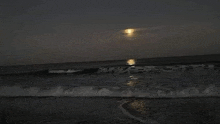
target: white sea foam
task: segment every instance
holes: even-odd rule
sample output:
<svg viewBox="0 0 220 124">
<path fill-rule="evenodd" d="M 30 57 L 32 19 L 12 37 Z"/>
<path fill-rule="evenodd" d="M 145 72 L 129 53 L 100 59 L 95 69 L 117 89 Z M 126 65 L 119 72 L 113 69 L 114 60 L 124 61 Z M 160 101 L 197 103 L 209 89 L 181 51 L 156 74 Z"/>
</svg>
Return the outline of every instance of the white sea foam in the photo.
<svg viewBox="0 0 220 124">
<path fill-rule="evenodd" d="M 152 124 L 160 124 L 158 122 L 149 118 L 141 119 L 143 118 L 137 117 L 135 116 L 130 113 L 129 114 L 129 110 L 128 112 L 125 108 L 122 107 L 124 103 L 125 104 L 128 102 L 126 101 L 122 103 L 119 107 L 122 111 L 123 113 L 129 117 L 139 121 L 143 123 Z"/>
<path fill-rule="evenodd" d="M 48 70 L 48 73 L 72 73 L 82 71 L 80 70 L 69 69 L 67 70 Z"/>
<path fill-rule="evenodd" d="M 0 80 L 0 83 L 5 85 L 0 86 L 0 96 L 74 96 L 98 96 L 121 97 L 148 97 L 152 98 L 161 97 L 182 97 L 205 96 L 219 96 L 219 77 L 218 71 L 211 69 L 216 66 L 211 64 L 207 65 L 188 65 L 166 66 L 143 66 L 121 67 L 102 67 L 97 71 L 93 71 L 98 75 L 78 77 L 77 76 L 71 77 L 61 77 L 52 77 L 45 79 L 45 77 L 39 77 L 36 79 L 35 77 L 31 77 L 27 82 L 16 83 L 16 78 L 12 80 L 15 85 L 13 86 L 4 86 L 12 83 L 5 78 Z M 181 70 L 189 67 L 194 69 L 193 71 L 187 72 Z M 120 75 L 114 74 L 115 75 L 107 74 L 99 74 L 102 73 L 119 73 Z M 27 77 L 20 77 L 19 76 L 19 80 L 24 79 L 25 82 Z M 151 74 L 155 71 L 156 72 L 165 72 L 163 73 L 159 73 Z M 49 89 L 44 89 L 39 86 L 44 86 Z M 210 70 L 204 69 L 205 66 L 210 68 Z M 206 76 L 205 79 L 201 78 L 202 76 Z M 34 88 L 31 84 L 36 84 Z M 74 70 L 68 70 L 72 72 L 76 70 Z M 120 74 L 121 73 L 127 73 L 128 74 Z M 137 73 L 133 75 L 132 72 Z M 164 71 L 168 69 L 168 72 Z M 139 72 L 143 72 L 140 75 Z M 29 86 L 27 89 L 27 84 Z M 26 86 L 24 89 L 23 86 Z"/>
<path fill-rule="evenodd" d="M 212 69 L 216 66 L 212 64 L 203 65 L 205 64 L 195 64 L 193 65 L 182 65 L 166 66 L 139 66 L 123 67 L 105 67 L 99 68 L 98 73 L 127 73 L 131 72 L 135 73 L 146 72 L 152 71 L 169 72 L 177 71 L 180 70 L 184 70 L 182 71 L 189 69 L 195 70 L 199 68 L 202 69 L 207 69 L 205 68 Z"/>
<path fill-rule="evenodd" d="M 42 89 L 37 87 L 23 88 L 19 86 L 4 86 L 0 87 L 0 96 L 74 96 L 72 97 L 81 96 L 87 96 L 89 97 L 94 96 L 98 96 L 119 97 L 139 97 L 158 98 L 169 97 L 174 98 L 181 97 L 185 97 L 206 96 L 220 96 L 219 88 L 212 84 L 202 90 L 200 88 L 192 87 L 188 87 L 181 90 L 169 90 L 169 91 L 161 89 L 150 89 L 152 88 L 140 89 L 137 88 L 133 89 L 122 89 L 119 87 L 105 87 L 85 86 L 69 88 L 65 87 L 57 86 L 59 87 L 53 87 L 49 89 Z"/>
</svg>

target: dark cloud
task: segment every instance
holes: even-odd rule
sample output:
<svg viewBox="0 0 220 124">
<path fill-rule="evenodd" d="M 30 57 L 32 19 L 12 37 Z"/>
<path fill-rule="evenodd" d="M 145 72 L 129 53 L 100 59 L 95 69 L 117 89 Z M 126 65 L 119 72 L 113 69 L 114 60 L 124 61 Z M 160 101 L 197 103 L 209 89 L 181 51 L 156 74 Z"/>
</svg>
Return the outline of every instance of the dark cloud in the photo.
<svg viewBox="0 0 220 124">
<path fill-rule="evenodd" d="M 137 1 L 127 0 L 67 0 L 20 0 L 18 1 L 10 0 L 0 1 L 0 57 L 4 61 L 0 61 L 0 65 L 25 64 L 61 62 L 84 61 L 91 61 L 102 60 L 132 58 L 130 57 L 140 58 L 164 56 L 204 54 L 213 53 L 219 53 L 219 34 L 220 22 L 219 24 L 220 11 L 219 7 L 220 1 L 216 0 L 209 1 L 207 0 L 153 0 L 141 0 Z M 132 37 L 127 37 L 123 31 L 128 28 L 134 28 L 135 31 Z"/>
</svg>

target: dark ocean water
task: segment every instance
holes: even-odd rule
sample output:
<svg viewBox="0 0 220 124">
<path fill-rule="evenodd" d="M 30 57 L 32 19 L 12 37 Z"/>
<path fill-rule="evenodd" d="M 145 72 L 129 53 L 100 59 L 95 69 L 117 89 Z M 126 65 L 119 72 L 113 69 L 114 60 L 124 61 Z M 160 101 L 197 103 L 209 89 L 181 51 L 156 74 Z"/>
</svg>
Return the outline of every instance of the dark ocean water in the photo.
<svg viewBox="0 0 220 124">
<path fill-rule="evenodd" d="M 208 120 L 212 123 L 220 122 L 217 118 L 219 117 L 219 109 L 217 104 L 219 103 L 220 73 L 220 55 L 207 55 L 203 56 L 183 57 L 176 57 L 148 59 L 137 59 L 135 65 L 127 65 L 126 60 L 97 62 L 71 63 L 64 63 L 37 65 L 6 66 L 1 67 L 0 76 L 0 83 L 1 109 L 2 123 L 34 123 L 114 123 L 171 123 L 172 121 L 176 123 L 185 123 L 180 118 L 189 118 L 188 123 L 208 123 Z M 176 118 L 174 113 L 180 113 Z M 205 109 L 197 111 L 196 107 L 199 109 Z M 213 121 L 210 121 L 211 117 Z"/>
</svg>

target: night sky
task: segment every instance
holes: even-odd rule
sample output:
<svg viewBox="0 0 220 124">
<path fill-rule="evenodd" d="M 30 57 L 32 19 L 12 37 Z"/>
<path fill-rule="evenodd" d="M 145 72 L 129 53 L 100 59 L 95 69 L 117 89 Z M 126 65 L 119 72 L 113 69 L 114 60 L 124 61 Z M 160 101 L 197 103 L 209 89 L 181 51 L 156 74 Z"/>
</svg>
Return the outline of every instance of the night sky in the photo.
<svg viewBox="0 0 220 124">
<path fill-rule="evenodd" d="M 94 61 L 113 60 L 133 58 L 147 58 L 156 57 L 179 56 L 191 55 L 220 54 L 220 0 L 0 0 L 0 65 L 16 65 L 71 62 Z"/>
</svg>

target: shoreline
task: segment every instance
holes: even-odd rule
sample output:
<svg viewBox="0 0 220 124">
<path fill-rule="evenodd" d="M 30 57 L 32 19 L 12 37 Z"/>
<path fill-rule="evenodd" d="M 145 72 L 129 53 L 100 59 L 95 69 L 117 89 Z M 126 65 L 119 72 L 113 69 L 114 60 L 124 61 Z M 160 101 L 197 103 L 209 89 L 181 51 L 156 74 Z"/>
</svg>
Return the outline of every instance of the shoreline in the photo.
<svg viewBox="0 0 220 124">
<path fill-rule="evenodd" d="M 186 123 L 185 121 L 187 121 L 187 123 L 204 123 L 205 122 L 220 123 L 220 121 L 218 118 L 220 115 L 220 107 L 218 106 L 220 102 L 220 99 L 219 99 L 215 97 L 198 97 L 196 98 L 190 98 L 182 99 L 184 98 L 172 99 L 139 99 L 127 101 L 120 105 L 122 110 L 122 111 L 126 111 L 125 114 L 130 117 L 140 121 L 140 122 L 147 123 L 157 124 L 160 123 L 168 123 L 172 124 L 173 123 Z M 137 104 L 139 101 L 139 108 L 141 103 L 145 103 L 146 106 L 140 106 L 144 108 L 144 110 L 143 111 L 139 109 Z M 132 108 L 131 104 L 134 103 L 135 101 L 137 106 L 132 106 L 135 108 Z M 144 111 L 145 113 L 141 113 Z M 189 120 L 184 120 L 187 119 Z"/>
<path fill-rule="evenodd" d="M 48 122 L 53 120 L 54 118 L 58 118 L 61 120 L 70 119 L 69 121 L 77 122 L 81 120 L 89 121 L 96 120 L 98 123 L 98 119 L 105 118 L 106 123 L 116 119 L 117 122 L 127 122 L 136 121 L 142 123 L 150 123 L 154 124 L 163 123 L 168 123 L 172 124 L 179 123 L 185 123 L 187 117 L 189 123 L 206 122 L 210 121 L 214 123 L 219 123 L 220 121 L 217 117 L 220 117 L 220 107 L 218 106 L 220 103 L 220 97 L 205 97 L 183 98 L 154 98 L 116 97 L 56 97 L 0 97 L 0 107 L 1 111 L 6 110 L 7 118 L 11 119 L 11 121 L 17 122 L 22 119 L 29 121 L 34 117 L 38 117 L 40 119 L 46 119 Z M 140 103 L 144 103 L 147 113 L 141 113 L 138 108 L 130 106 L 133 102 Z M 59 117 L 62 112 L 63 117 Z M 37 119 L 32 122 L 38 121 Z M 90 117 L 87 119 L 85 118 Z"/>
<path fill-rule="evenodd" d="M 122 103 L 119 107 L 119 110 L 120 108 L 122 112 L 129 117 L 139 121 L 143 123 L 160 124 L 158 122 L 149 118 L 144 117 L 139 115 L 137 111 L 133 110 L 130 109 L 127 105 L 131 103 L 133 101 L 126 101 Z"/>
</svg>

